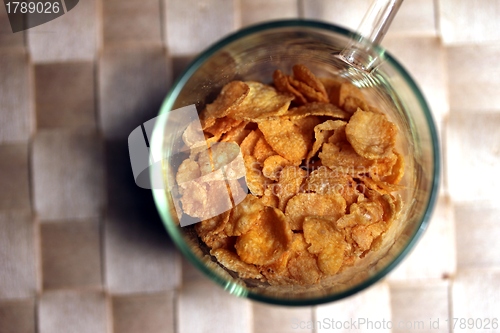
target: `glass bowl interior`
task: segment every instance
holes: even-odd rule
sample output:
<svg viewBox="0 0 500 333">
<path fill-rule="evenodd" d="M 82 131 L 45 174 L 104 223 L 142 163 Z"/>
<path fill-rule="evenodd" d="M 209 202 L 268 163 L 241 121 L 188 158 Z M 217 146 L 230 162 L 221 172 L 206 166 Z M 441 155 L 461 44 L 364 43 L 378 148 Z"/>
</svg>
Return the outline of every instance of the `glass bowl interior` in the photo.
<svg viewBox="0 0 500 333">
<path fill-rule="evenodd" d="M 359 37 L 348 30 L 321 22 L 298 20 L 288 20 L 267 23 L 247 28 L 227 37 L 204 52 L 192 63 L 174 85 L 163 104 L 156 122 L 151 143 L 151 154 L 167 162 L 175 144 L 171 133 L 166 133 L 167 123 L 172 121 L 168 112 L 194 104 L 199 112 L 206 104 L 213 101 L 223 86 L 233 80 L 256 81 L 271 83 L 273 73 L 277 68 L 288 73 L 294 64 L 303 63 L 319 76 L 340 76 L 350 81 L 361 89 L 370 103 L 384 111 L 399 130 L 397 146 L 405 158 L 405 174 L 401 183 L 403 189 L 399 192 L 403 205 L 400 216 L 387 232 L 379 250 L 366 256 L 360 263 L 323 283 L 313 286 L 270 286 L 240 279 L 220 267 L 200 244 L 192 227 L 180 227 L 169 190 L 153 189 L 155 202 L 167 230 L 182 253 L 199 269 L 214 281 L 233 294 L 269 303 L 285 305 L 309 305 L 329 302 L 349 296 L 373 284 L 393 269 L 408 253 L 427 226 L 436 199 L 439 180 L 440 161 L 438 141 L 435 126 L 429 109 L 422 94 L 413 80 L 398 62 L 380 47 L 372 47 L 373 56 L 380 58 L 380 65 L 370 73 L 358 71 L 336 57 L 352 38 Z M 170 187 L 175 168 L 166 162 L 161 164 L 161 177 L 166 189 Z"/>
</svg>

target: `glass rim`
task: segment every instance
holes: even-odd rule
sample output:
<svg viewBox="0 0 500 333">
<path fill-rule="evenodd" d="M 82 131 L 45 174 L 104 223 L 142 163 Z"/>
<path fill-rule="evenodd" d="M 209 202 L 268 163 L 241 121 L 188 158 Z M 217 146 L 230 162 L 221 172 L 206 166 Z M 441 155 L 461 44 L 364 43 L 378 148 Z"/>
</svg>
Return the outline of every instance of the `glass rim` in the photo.
<svg viewBox="0 0 500 333">
<path fill-rule="evenodd" d="M 432 156 L 434 160 L 430 193 L 427 202 L 425 211 L 418 226 L 400 252 L 382 269 L 371 276 L 367 280 L 348 289 L 332 295 L 319 296 L 306 299 L 284 299 L 276 298 L 263 294 L 256 293 L 249 289 L 232 281 L 224 279 L 218 274 L 212 272 L 194 253 L 185 241 L 178 225 L 174 222 L 168 209 L 169 205 L 165 189 L 152 189 L 153 196 L 157 210 L 167 231 L 179 250 L 194 266 L 219 285 L 232 294 L 269 304 L 288 306 L 304 306 L 317 305 L 335 301 L 348 297 L 371 286 L 383 278 L 390 272 L 408 255 L 427 228 L 437 200 L 441 166 L 439 140 L 431 111 L 422 93 L 410 75 L 396 59 L 380 46 L 372 44 L 372 49 L 380 58 L 384 62 L 388 62 L 401 76 L 411 89 L 423 110 L 428 127 L 433 149 Z M 171 111 L 175 100 L 193 73 L 208 59 L 217 51 L 237 40 L 265 30 L 284 28 L 309 28 L 321 31 L 337 33 L 348 38 L 363 38 L 354 32 L 326 22 L 306 19 L 291 19 L 266 22 L 250 26 L 237 31 L 223 38 L 199 54 L 189 65 L 174 83 L 170 91 L 165 98 L 160 109 L 159 115 L 163 115 Z M 166 117 L 159 117 L 154 128 L 150 147 L 152 156 L 162 156 L 163 142 L 163 131 Z"/>
</svg>

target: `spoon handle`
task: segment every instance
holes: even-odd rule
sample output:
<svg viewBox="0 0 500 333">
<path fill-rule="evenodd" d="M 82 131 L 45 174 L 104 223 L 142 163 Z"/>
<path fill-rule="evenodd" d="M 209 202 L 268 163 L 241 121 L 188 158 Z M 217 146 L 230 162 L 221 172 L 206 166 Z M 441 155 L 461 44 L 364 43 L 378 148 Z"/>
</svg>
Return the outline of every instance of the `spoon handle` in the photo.
<svg viewBox="0 0 500 333">
<path fill-rule="evenodd" d="M 375 52 L 370 52 L 373 45 L 378 45 L 383 39 L 403 1 L 404 0 L 374 0 L 365 15 L 357 31 L 359 38 L 353 38 L 344 50 L 339 55 L 343 60 L 356 67 L 365 71 L 371 71 L 376 65 L 378 59 Z"/>
</svg>

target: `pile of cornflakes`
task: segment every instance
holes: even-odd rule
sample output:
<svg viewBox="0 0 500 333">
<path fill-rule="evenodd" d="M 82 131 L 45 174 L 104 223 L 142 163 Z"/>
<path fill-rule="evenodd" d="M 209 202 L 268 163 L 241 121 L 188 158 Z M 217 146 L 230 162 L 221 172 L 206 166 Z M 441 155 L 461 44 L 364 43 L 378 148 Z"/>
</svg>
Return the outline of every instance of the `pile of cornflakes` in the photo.
<svg viewBox="0 0 500 333">
<path fill-rule="evenodd" d="M 381 245 L 383 236 L 401 209 L 400 198 L 393 193 L 399 190 L 404 171 L 404 158 L 396 149 L 397 128 L 382 112 L 368 104 L 362 92 L 352 84 L 339 78 L 317 78 L 305 65 L 294 65 L 292 76 L 276 70 L 271 83 L 233 81 L 225 85 L 213 103 L 207 105 L 199 117 L 207 143 L 233 142 L 239 145 L 244 161 L 249 192 L 241 203 L 219 215 L 205 220 L 195 225 L 197 234 L 210 250 L 210 254 L 226 269 L 235 273 L 242 279 L 256 279 L 273 285 L 290 284 L 308 285 L 317 283 L 326 277 L 334 275 L 351 266 Z M 197 153 L 187 129 L 183 137 L 185 144 L 193 147 L 190 157 L 183 161 L 176 173 L 177 183 L 182 184 L 218 169 L 217 162 Z M 199 218 L 212 199 L 207 193 L 207 187 L 191 181 L 189 193 L 180 199 L 185 214 Z"/>
</svg>

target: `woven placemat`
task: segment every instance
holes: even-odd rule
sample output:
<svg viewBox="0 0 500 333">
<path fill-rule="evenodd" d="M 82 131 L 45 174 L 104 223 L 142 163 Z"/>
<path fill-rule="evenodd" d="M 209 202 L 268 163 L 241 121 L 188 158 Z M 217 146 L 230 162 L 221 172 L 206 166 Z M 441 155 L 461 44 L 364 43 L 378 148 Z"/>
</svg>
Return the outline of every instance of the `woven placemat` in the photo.
<svg viewBox="0 0 500 333">
<path fill-rule="evenodd" d="M 199 273 L 176 252 L 158 217 L 149 191 L 137 187 L 132 176 L 126 138 L 135 127 L 155 116 L 174 79 L 190 59 L 214 41 L 248 24 L 279 18 L 314 18 L 356 29 L 370 1 L 292 0 L 81 0 L 75 8 L 51 22 L 15 34 L 11 32 L 4 5 L 0 5 L 0 333 L 54 333 L 261 332 L 500 332 L 497 325 L 500 318 L 500 210 L 498 202 L 500 155 L 500 77 L 500 33 L 498 16 L 500 0 L 409 0 L 404 3 L 383 45 L 406 67 L 422 89 L 432 109 L 442 142 L 443 174 L 438 203 L 428 230 L 410 256 L 388 277 L 367 290 L 342 301 L 314 307 L 286 308 L 257 303 L 231 296 Z"/>
</svg>

